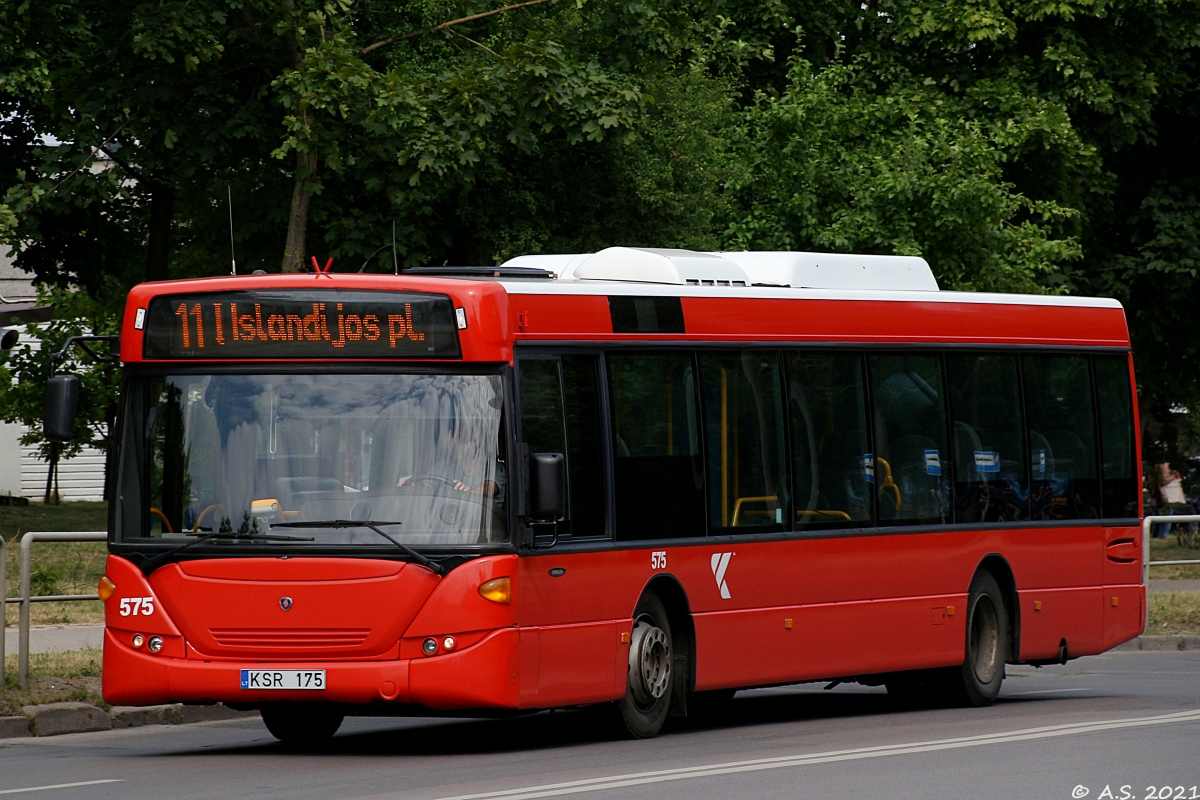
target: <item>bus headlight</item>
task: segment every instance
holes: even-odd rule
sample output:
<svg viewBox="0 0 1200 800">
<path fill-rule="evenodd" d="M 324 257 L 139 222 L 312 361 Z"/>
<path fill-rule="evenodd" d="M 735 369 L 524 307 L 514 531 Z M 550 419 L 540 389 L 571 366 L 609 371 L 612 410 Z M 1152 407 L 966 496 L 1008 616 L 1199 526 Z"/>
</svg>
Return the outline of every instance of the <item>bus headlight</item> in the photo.
<svg viewBox="0 0 1200 800">
<path fill-rule="evenodd" d="M 422 644 L 422 650 L 427 655 L 434 655 L 437 651 L 438 645 L 436 640 L 432 638 L 426 638 Z"/>
<path fill-rule="evenodd" d="M 159 636 L 152 636 L 148 641 L 147 646 L 150 652 L 157 653 L 161 651 L 164 643 L 162 638 Z"/>
</svg>

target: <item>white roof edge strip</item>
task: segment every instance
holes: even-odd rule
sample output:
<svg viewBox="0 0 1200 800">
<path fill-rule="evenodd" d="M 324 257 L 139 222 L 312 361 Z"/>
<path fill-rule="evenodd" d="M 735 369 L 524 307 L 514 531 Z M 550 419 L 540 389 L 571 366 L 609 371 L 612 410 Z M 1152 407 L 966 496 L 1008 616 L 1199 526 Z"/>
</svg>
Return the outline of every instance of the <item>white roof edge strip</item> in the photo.
<svg viewBox="0 0 1200 800">
<path fill-rule="evenodd" d="M 1109 308 L 1123 308 L 1116 299 L 1076 296 L 1011 294 L 941 291 L 936 292 L 839 289 L 817 289 L 761 286 L 741 287 L 676 285 L 564 280 L 550 281 L 502 280 L 497 281 L 512 295 L 551 295 L 720 297 L 724 298 L 896 302 L 927 303 L 954 303 Z"/>
</svg>

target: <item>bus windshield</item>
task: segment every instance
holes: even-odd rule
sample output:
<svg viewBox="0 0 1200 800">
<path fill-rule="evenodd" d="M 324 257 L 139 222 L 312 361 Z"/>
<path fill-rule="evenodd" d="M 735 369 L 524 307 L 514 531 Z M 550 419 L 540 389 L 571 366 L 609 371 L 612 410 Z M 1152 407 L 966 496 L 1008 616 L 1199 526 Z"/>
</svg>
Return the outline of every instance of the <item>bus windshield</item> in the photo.
<svg viewBox="0 0 1200 800">
<path fill-rule="evenodd" d="M 395 547 L 370 528 L 359 526 L 298 527 L 301 522 L 365 521 L 381 528 L 389 537 L 410 546 L 454 547 L 507 541 L 506 509 L 507 473 L 505 462 L 502 377 L 493 374 L 195 373 L 131 377 L 126 394 L 114 541 L 177 546 L 197 535 L 226 533 L 250 537 L 288 523 L 279 533 L 303 535 L 260 540 L 273 548 L 348 546 Z"/>
</svg>

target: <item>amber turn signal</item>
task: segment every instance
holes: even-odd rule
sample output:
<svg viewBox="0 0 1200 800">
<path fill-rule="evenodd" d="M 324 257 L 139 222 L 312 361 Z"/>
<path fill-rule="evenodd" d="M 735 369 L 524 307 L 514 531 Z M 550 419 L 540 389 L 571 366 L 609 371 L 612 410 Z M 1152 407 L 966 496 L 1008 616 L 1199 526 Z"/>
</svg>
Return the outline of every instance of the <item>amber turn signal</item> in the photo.
<svg viewBox="0 0 1200 800">
<path fill-rule="evenodd" d="M 100 601 L 106 601 L 112 597 L 115 592 L 116 588 L 115 584 L 105 575 L 99 579 L 97 589 Z"/>
<path fill-rule="evenodd" d="M 490 601 L 503 604 L 508 604 L 511 600 L 511 582 L 509 576 L 493 579 L 481 584 L 478 590 L 479 594 L 484 598 Z"/>
</svg>

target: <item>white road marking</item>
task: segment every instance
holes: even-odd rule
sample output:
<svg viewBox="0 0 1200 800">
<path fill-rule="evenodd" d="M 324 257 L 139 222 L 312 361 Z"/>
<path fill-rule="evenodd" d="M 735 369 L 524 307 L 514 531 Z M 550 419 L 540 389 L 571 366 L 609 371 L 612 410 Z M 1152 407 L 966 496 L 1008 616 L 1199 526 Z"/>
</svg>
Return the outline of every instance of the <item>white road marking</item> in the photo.
<svg viewBox="0 0 1200 800">
<path fill-rule="evenodd" d="M 1079 692 L 1092 691 L 1092 689 L 1087 687 L 1077 687 L 1075 688 L 1067 688 L 1053 689 L 1029 691 L 1025 692 L 1005 693 L 1004 697 L 1010 697 L 1034 695 L 1051 694 L 1071 692 Z"/>
<path fill-rule="evenodd" d="M 1149 726 L 1200 721 L 1200 710 L 1148 717 L 1103 720 L 1041 727 L 975 736 L 809 754 L 731 762 L 683 768 L 634 773 L 491 792 L 445 797 L 439 800 L 483 800 L 487 799 L 526 800 L 747 772 L 949 750 L 1012 742 L 1017 742 Z"/>
<path fill-rule="evenodd" d="M 47 790 L 80 787 L 119 782 L 123 782 L 123 779 L 103 779 L 98 780 L 79 782 L 23 788 L 0 790 L 0 795 L 6 795 Z"/>
</svg>

